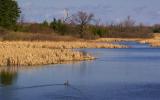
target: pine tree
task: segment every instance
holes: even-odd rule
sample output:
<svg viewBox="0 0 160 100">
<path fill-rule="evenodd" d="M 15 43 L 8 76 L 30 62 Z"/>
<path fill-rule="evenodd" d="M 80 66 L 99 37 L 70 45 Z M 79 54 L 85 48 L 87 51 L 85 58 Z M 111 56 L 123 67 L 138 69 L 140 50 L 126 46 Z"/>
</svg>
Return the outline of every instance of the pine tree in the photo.
<svg viewBox="0 0 160 100">
<path fill-rule="evenodd" d="M 18 6 L 17 1 L 13 0 L 0 0 L 0 27 L 6 28 L 9 29 L 15 28 L 13 27 L 15 26 L 20 15 L 20 8 Z"/>
</svg>

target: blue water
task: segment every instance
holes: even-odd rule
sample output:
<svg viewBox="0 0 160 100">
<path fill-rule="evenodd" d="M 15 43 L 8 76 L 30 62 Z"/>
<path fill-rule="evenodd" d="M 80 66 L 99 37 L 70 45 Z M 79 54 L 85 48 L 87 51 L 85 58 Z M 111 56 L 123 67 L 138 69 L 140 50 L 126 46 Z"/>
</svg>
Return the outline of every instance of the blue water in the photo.
<svg viewBox="0 0 160 100">
<path fill-rule="evenodd" d="M 81 49 L 79 51 L 88 52 L 98 58 L 92 61 L 73 62 L 68 64 L 61 64 L 44 66 L 40 66 L 35 68 L 31 68 L 15 69 L 17 71 L 11 71 L 14 70 L 9 68 L 0 75 L 1 88 L 0 86 L 0 100 L 160 100 L 160 48 L 151 48 L 146 44 L 141 44 L 133 42 L 128 42 L 124 44 L 132 46 L 132 48 L 122 49 Z M 65 80 L 68 80 L 70 85 L 68 86 L 63 85 Z M 4 80 L 4 77 L 9 79 Z"/>
</svg>

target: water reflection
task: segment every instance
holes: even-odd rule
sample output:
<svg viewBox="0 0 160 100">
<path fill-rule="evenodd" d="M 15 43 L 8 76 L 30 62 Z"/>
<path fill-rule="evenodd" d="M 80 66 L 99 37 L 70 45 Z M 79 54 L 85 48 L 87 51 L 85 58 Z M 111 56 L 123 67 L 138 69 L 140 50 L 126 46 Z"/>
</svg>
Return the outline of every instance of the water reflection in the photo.
<svg viewBox="0 0 160 100">
<path fill-rule="evenodd" d="M 17 73 L 18 68 L 16 67 L 2 67 L 4 68 L 0 68 L 0 84 L 6 86 L 14 84 L 14 83 L 17 79 L 18 74 Z"/>
</svg>

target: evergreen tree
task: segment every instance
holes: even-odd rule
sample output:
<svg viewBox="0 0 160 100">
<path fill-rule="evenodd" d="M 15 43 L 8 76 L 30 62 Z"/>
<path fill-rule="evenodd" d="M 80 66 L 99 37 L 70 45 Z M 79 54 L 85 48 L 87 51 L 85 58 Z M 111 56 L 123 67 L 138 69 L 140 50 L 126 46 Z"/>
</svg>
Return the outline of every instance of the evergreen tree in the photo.
<svg viewBox="0 0 160 100">
<path fill-rule="evenodd" d="M 0 27 L 6 28 L 10 29 L 15 27 L 13 26 L 15 26 L 20 15 L 20 8 L 18 6 L 17 1 L 13 0 L 0 0 Z"/>
<path fill-rule="evenodd" d="M 51 23 L 50 22 L 50 27 L 54 29 L 52 30 L 56 30 L 57 29 L 56 25 L 57 27 L 57 19 L 55 17 Z"/>
<path fill-rule="evenodd" d="M 59 34 L 64 35 L 66 31 L 66 26 L 64 22 L 63 24 L 63 21 L 59 19 L 57 20 L 55 17 L 51 23 L 50 22 L 50 27 L 56 32 L 61 33 Z"/>
</svg>

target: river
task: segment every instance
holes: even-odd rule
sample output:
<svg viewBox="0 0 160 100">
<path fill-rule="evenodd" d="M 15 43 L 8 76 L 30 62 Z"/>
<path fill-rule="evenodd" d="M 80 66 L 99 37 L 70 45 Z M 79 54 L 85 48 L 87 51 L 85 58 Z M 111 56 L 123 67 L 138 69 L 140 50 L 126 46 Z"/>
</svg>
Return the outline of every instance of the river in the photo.
<svg viewBox="0 0 160 100">
<path fill-rule="evenodd" d="M 0 78 L 0 85 L 1 83 L 0 92 L 0 100 L 160 100 L 160 48 L 151 48 L 146 44 L 141 44 L 134 42 L 124 42 L 121 44 L 125 44 L 133 47 L 132 48 L 118 49 L 80 49 L 80 51 L 89 53 L 98 58 L 92 61 L 73 62 L 66 64 L 61 64 L 41 66 L 28 68 L 15 68 L 1 69 Z M 68 80 L 69 85 L 64 85 L 64 81 Z"/>
</svg>

